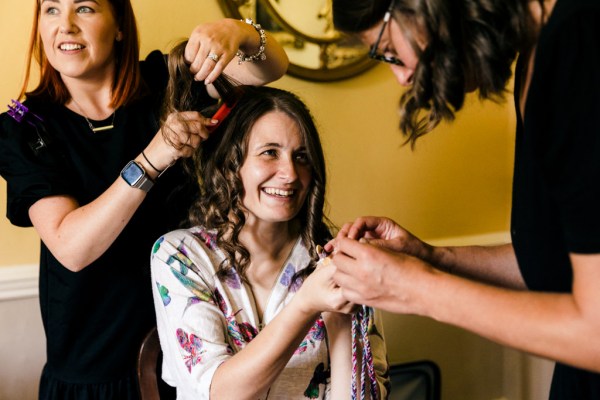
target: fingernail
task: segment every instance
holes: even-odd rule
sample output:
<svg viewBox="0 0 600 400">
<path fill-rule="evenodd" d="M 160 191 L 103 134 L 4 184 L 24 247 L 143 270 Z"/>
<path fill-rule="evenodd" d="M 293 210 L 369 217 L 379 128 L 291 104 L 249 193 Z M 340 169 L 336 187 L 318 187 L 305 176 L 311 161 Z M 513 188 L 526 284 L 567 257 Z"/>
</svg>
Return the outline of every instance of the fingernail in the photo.
<svg viewBox="0 0 600 400">
<path fill-rule="evenodd" d="M 327 253 L 325 249 L 320 245 L 317 245 L 316 247 L 316 251 L 318 255 L 320 258 L 324 258 L 327 257 Z"/>
<path fill-rule="evenodd" d="M 359 243 L 368 243 L 368 240 L 364 238 L 360 238 L 359 241 Z"/>
<path fill-rule="evenodd" d="M 213 124 L 218 124 L 219 122 L 219 120 L 215 119 L 211 119 L 210 123 L 211 121 L 211 124 L 215 125 Z"/>
</svg>

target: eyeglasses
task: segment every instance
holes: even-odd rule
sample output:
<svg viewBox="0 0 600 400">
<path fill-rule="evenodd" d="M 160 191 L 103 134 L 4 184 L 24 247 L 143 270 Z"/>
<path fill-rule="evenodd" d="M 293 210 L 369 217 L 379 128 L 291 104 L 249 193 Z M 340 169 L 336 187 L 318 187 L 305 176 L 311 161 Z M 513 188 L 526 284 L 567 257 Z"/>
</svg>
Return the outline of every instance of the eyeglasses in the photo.
<svg viewBox="0 0 600 400">
<path fill-rule="evenodd" d="M 369 53 L 369 57 L 375 60 L 384 62 L 389 63 L 395 65 L 404 65 L 404 63 L 399 59 L 395 57 L 377 53 L 381 38 L 388 23 L 391 17 L 394 5 L 394 1 L 392 1 L 389 7 L 384 16 L 382 26 L 377 38 L 376 42 L 371 46 Z"/>
</svg>

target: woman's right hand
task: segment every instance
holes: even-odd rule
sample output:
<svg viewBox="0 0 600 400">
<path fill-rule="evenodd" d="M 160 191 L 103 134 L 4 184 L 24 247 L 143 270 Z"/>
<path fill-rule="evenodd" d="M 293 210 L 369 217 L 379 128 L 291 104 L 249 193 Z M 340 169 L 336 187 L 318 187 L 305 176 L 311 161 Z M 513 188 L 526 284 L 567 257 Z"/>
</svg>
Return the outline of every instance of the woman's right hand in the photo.
<svg viewBox="0 0 600 400">
<path fill-rule="evenodd" d="M 208 139 L 209 133 L 207 128 L 215 124 L 211 118 L 207 118 L 195 111 L 185 111 L 183 112 L 174 112 L 168 115 L 163 125 L 148 145 L 144 151 L 146 156 L 153 166 L 162 171 L 167 168 L 180 158 L 186 158 L 191 156 L 204 140 Z M 148 166 L 147 172 L 156 172 L 152 166 Z"/>
<path fill-rule="evenodd" d="M 354 222 L 346 223 L 338 233 L 337 238 L 344 237 L 369 243 L 396 252 L 403 252 L 432 263 L 433 246 L 424 242 L 389 218 L 383 217 L 370 217 L 359 217 Z M 325 249 L 328 253 L 334 251 L 336 239 L 334 239 L 325 245 Z"/>
</svg>

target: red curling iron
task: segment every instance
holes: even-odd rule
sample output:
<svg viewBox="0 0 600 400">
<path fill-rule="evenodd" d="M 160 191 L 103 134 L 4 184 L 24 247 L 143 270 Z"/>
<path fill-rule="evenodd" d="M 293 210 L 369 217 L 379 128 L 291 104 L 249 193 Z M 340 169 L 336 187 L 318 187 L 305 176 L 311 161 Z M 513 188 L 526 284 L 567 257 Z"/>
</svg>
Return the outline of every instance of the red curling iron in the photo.
<svg viewBox="0 0 600 400">
<path fill-rule="evenodd" d="M 206 127 L 210 133 L 215 130 L 229 114 L 244 94 L 244 91 L 240 85 L 235 83 L 229 78 L 222 74 L 213 82 L 213 85 L 221 97 L 220 101 L 220 105 L 216 112 L 210 118 L 218 120 L 217 124 Z"/>
</svg>

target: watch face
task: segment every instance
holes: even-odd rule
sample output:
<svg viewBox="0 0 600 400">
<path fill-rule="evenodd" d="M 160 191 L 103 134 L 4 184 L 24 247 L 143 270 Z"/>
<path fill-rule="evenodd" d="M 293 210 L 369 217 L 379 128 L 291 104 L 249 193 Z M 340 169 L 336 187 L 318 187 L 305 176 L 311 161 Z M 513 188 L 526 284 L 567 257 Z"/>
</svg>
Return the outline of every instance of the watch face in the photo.
<svg viewBox="0 0 600 400">
<path fill-rule="evenodd" d="M 124 168 L 122 172 L 122 176 L 127 183 L 133 186 L 143 177 L 144 173 L 143 169 L 136 163 L 132 161 Z"/>
</svg>

